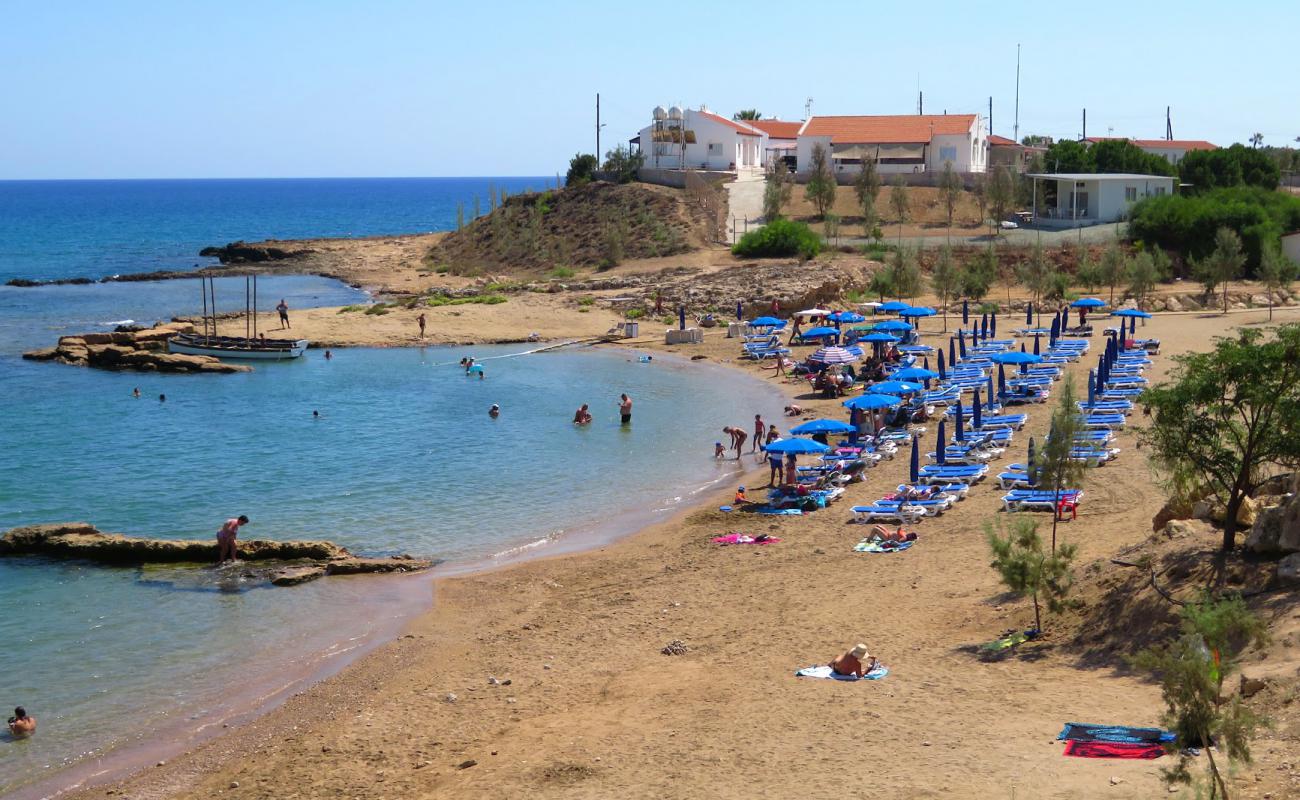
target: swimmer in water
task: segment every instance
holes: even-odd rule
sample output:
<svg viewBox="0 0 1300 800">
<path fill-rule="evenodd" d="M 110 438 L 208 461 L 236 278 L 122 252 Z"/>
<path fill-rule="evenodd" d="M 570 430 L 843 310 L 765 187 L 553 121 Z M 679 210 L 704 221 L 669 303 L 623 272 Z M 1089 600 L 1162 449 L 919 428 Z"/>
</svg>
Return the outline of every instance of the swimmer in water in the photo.
<svg viewBox="0 0 1300 800">
<path fill-rule="evenodd" d="M 495 418 L 499 417 L 500 413 L 500 408 L 498 404 L 493 404 L 489 410 L 488 414 L 491 418 Z"/>
<path fill-rule="evenodd" d="M 589 424 L 592 420 L 592 416 L 588 409 L 588 404 L 583 404 L 575 413 L 573 421 L 574 425 L 584 425 Z"/>
<path fill-rule="evenodd" d="M 140 389 L 137 387 L 133 389 L 133 397 L 139 399 L 141 395 Z"/>
</svg>

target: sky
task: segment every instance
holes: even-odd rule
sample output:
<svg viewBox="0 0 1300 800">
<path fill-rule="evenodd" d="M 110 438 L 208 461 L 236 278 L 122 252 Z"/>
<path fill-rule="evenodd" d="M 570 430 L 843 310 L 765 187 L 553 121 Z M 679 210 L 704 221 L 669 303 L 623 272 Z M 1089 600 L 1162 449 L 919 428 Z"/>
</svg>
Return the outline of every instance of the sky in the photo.
<svg viewBox="0 0 1300 800">
<path fill-rule="evenodd" d="M 564 172 L 572 154 L 595 150 L 595 94 L 601 93 L 602 150 L 635 136 L 657 104 L 708 108 L 726 114 L 748 107 L 782 119 L 801 120 L 809 97 L 814 115 L 914 113 L 919 85 L 926 113 L 986 113 L 992 96 L 994 133 L 1013 134 L 1017 43 L 1021 45 L 1019 133 L 1079 137 L 1082 109 L 1088 108 L 1088 134 L 1163 138 L 1166 106 L 1172 107 L 1175 137 L 1232 144 L 1260 131 L 1266 144 L 1294 144 L 1300 133 L 1300 72 L 1291 55 L 1300 6 L 1295 0 L 1267 0 L 1231 7 L 1205 0 L 1028 4 L 935 1 L 924 5 L 847 2 L 660 2 L 648 3 L 395 1 L 187 0 L 0 0 L 0 179 L 553 175 Z"/>
</svg>

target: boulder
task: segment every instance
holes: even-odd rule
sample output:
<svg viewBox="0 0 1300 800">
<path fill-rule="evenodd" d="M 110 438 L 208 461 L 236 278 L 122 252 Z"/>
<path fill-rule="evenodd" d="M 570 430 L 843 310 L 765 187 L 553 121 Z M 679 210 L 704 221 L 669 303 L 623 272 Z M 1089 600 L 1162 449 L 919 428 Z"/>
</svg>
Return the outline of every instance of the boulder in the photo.
<svg viewBox="0 0 1300 800">
<path fill-rule="evenodd" d="M 1248 678 L 1244 673 L 1240 675 L 1240 686 L 1239 690 L 1240 694 L 1243 698 L 1250 698 L 1267 687 L 1267 680 Z"/>
<path fill-rule="evenodd" d="M 1196 527 L 1191 523 L 1186 520 L 1178 519 L 1167 521 L 1161 532 L 1168 538 L 1184 537 L 1196 534 Z"/>
<path fill-rule="evenodd" d="M 86 342 L 83 336 L 61 336 L 58 341 L 58 346 L 85 346 Z"/>
<path fill-rule="evenodd" d="M 1172 312 L 1180 312 L 1184 310 L 1182 305 L 1176 296 L 1172 296 L 1164 300 L 1165 310 Z"/>
<path fill-rule="evenodd" d="M 23 353 L 22 358 L 26 360 L 45 361 L 53 360 L 59 356 L 59 348 L 44 348 Z"/>
<path fill-rule="evenodd" d="M 0 555 L 39 555 L 117 564 L 200 562 L 215 561 L 218 552 L 215 537 L 205 540 L 170 540 L 135 538 L 101 532 L 89 523 L 75 522 L 35 525 L 11 529 L 0 538 Z M 351 558 L 351 554 L 344 548 L 326 541 L 288 541 L 248 540 L 238 542 L 239 557 L 245 560 L 284 560 L 307 559 L 322 561 Z"/>
<path fill-rule="evenodd" d="M 120 364 L 125 357 L 136 351 L 132 347 L 116 344 L 92 344 L 87 347 L 89 353 L 88 358 L 92 365 L 99 366 L 112 366 Z"/>
<path fill-rule="evenodd" d="M 1279 581 L 1287 584 L 1300 585 L 1300 553 L 1294 553 L 1280 560 L 1277 567 L 1277 577 Z"/>
<path fill-rule="evenodd" d="M 1178 295 L 1177 300 L 1184 310 L 1191 311 L 1203 310 L 1203 304 L 1195 298 L 1189 295 Z"/>
<path fill-rule="evenodd" d="M 1250 302 L 1251 306 L 1266 307 L 1270 305 L 1270 299 L 1268 295 L 1256 294 L 1250 297 Z"/>
<path fill-rule="evenodd" d="M 271 578 L 271 583 L 276 586 L 293 586 L 312 581 L 326 576 L 326 571 L 323 567 L 315 566 L 297 567 L 277 571 Z"/>
<path fill-rule="evenodd" d="M 1186 499 L 1172 498 L 1157 512 L 1152 521 L 1152 528 L 1154 532 L 1161 532 L 1170 520 L 1177 520 L 1198 518 L 1194 512 L 1195 504 Z"/>
<path fill-rule="evenodd" d="M 1226 506 L 1216 499 L 1210 498 L 1195 502 L 1192 517 L 1196 519 L 1206 519 L 1222 525 L 1226 520 Z M 1248 527 L 1254 524 L 1259 511 L 1258 505 L 1254 499 L 1247 495 L 1242 501 L 1237 513 L 1237 523 L 1239 527 Z"/>
<path fill-rule="evenodd" d="M 83 342 L 88 345 L 104 345 L 112 343 L 112 333 L 93 332 L 80 335 Z"/>
<path fill-rule="evenodd" d="M 157 327 L 138 331 L 131 335 L 131 341 L 137 344 L 150 342 L 165 341 L 178 332 L 170 328 L 162 327 Z"/>
<path fill-rule="evenodd" d="M 1260 512 L 1246 539 L 1245 545 L 1250 551 L 1261 554 L 1273 554 L 1300 553 L 1300 499 L 1293 495 L 1289 501 L 1281 505 L 1266 509 Z"/>
<path fill-rule="evenodd" d="M 353 557 L 332 561 L 324 567 L 327 575 L 345 575 L 371 573 L 383 573 L 413 571 L 426 569 L 432 566 L 432 561 L 416 559 L 406 556 L 386 558 L 361 558 Z"/>
</svg>

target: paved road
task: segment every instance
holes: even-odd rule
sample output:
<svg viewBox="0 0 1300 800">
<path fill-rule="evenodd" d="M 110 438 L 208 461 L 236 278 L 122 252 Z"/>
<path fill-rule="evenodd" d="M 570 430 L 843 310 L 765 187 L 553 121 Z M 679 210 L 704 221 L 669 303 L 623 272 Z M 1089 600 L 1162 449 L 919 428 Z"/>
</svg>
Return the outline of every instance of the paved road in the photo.
<svg viewBox="0 0 1300 800">
<path fill-rule="evenodd" d="M 728 233 L 731 228 L 731 219 L 734 218 L 738 236 L 745 231 L 745 220 L 748 219 L 748 227 L 752 229 L 762 217 L 763 196 L 765 185 L 765 179 L 762 173 L 750 172 L 740 172 L 736 180 L 725 184 L 728 195 Z"/>
</svg>

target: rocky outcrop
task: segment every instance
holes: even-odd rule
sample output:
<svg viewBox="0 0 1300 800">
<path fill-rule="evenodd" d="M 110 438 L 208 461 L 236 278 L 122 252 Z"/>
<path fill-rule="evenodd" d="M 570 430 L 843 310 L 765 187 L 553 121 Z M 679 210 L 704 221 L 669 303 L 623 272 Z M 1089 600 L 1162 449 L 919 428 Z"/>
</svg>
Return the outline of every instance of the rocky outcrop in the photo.
<svg viewBox="0 0 1300 800">
<path fill-rule="evenodd" d="M 53 360 L 76 366 L 88 366 L 102 369 L 181 373 L 227 373 L 252 371 L 250 366 L 226 363 L 216 357 L 167 353 L 167 340 L 179 332 L 194 332 L 193 323 L 173 322 L 133 331 L 95 332 L 72 336 L 61 337 L 57 346 L 23 353 L 24 359 L 42 361 Z"/>
<path fill-rule="evenodd" d="M 34 556 L 120 566 L 155 564 L 211 564 L 219 555 L 215 538 L 208 540 L 176 540 L 139 538 L 102 532 L 89 523 L 74 522 L 35 525 L 11 529 L 0 537 L 0 556 Z M 263 572 L 271 583 L 278 586 L 291 586 L 328 576 L 419 571 L 430 568 L 434 562 L 405 555 L 382 558 L 357 557 L 339 545 L 326 541 L 278 541 L 253 539 L 237 541 L 239 560 L 269 565 Z"/>
<path fill-rule="evenodd" d="M 241 240 L 219 247 L 205 247 L 198 254 L 203 257 L 216 257 L 223 264 L 236 264 L 257 263 L 291 259 L 310 254 L 315 251 L 308 249 L 288 249 L 267 243 L 250 244 Z"/>
<path fill-rule="evenodd" d="M 1259 513 L 1246 539 L 1245 547 L 1252 552 L 1269 555 L 1300 553 L 1300 495 L 1293 495 L 1280 505 L 1265 509 Z"/>
</svg>

